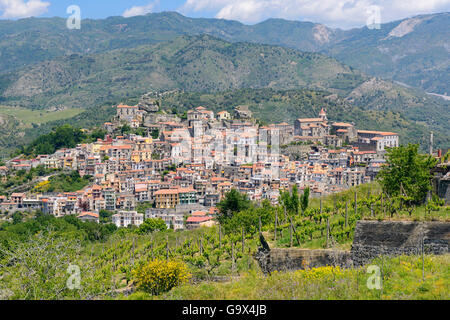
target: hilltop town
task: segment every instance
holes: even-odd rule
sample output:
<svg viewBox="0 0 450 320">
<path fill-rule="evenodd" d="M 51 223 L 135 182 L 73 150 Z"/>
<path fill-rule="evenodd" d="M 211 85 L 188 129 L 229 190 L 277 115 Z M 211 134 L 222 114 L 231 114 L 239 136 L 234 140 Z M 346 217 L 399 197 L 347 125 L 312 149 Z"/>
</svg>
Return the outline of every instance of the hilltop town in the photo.
<svg viewBox="0 0 450 320">
<path fill-rule="evenodd" d="M 309 187 L 313 197 L 341 191 L 350 187 L 373 181 L 384 162 L 383 156 L 387 147 L 398 147 L 399 139 L 397 133 L 360 130 L 354 124 L 328 121 L 326 110 L 322 109 L 317 118 L 296 119 L 294 124 L 283 123 L 259 126 L 247 106 L 237 106 L 233 115 L 225 110 L 215 113 L 201 106 L 187 112 L 185 119 L 161 111 L 157 101 L 144 96 L 137 106 L 118 105 L 115 119 L 103 124 L 106 134 L 105 138 L 88 144 L 81 144 L 71 149 L 61 149 L 50 155 L 40 155 L 32 159 L 15 158 L 0 167 L 0 174 L 4 178 L 12 172 L 39 166 L 65 171 L 77 171 L 81 177 L 92 177 L 91 183 L 80 191 L 60 193 L 39 192 L 37 188 L 12 193 L 8 196 L 0 196 L 0 211 L 7 212 L 38 210 L 59 217 L 66 215 L 76 215 L 83 221 L 99 221 L 99 211 L 104 210 L 114 212 L 112 222 L 118 226 L 139 225 L 147 218 L 161 218 L 174 230 L 213 224 L 217 212 L 216 205 L 232 187 L 246 194 L 249 199 L 257 202 L 267 199 L 274 204 L 278 203 L 279 189 L 288 189 L 295 183 L 300 190 Z M 129 133 L 123 136 L 119 129 L 125 126 L 134 129 L 140 129 L 139 134 Z M 147 204 L 145 213 L 138 213 L 135 208 L 142 203 Z M 49 182 L 44 179 L 37 186 L 44 186 Z"/>
</svg>

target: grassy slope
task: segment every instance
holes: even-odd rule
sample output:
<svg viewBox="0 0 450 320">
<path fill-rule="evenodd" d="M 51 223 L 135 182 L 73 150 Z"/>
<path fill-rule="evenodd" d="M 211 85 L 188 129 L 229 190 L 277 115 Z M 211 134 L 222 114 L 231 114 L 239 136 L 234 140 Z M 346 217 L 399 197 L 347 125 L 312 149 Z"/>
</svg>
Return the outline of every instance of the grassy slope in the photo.
<svg viewBox="0 0 450 320">
<path fill-rule="evenodd" d="M 40 124 L 46 123 L 48 122 L 66 119 L 74 117 L 83 112 L 84 110 L 79 108 L 75 108 L 64 110 L 55 111 L 33 110 L 17 107 L 0 106 L 0 114 L 9 115 L 14 117 L 21 122 L 26 125 L 33 124 L 31 123 Z"/>
<path fill-rule="evenodd" d="M 8 117 L 9 121 L 7 122 L 8 126 L 5 130 L 0 129 L 0 156 L 8 157 L 18 146 L 27 145 L 39 136 L 51 132 L 52 128 L 60 126 L 64 124 L 71 124 L 72 126 L 84 128 L 91 128 L 99 125 L 112 118 L 116 111 L 115 109 L 110 106 L 101 106 L 93 108 L 89 108 L 79 113 L 77 110 L 77 115 L 65 118 L 65 111 L 62 111 L 58 116 L 59 120 L 54 120 L 46 122 L 36 126 L 23 126 L 15 117 L 9 116 L 2 116 L 0 113 L 0 118 L 4 117 Z M 45 112 L 42 110 L 29 111 L 35 113 L 43 113 Z M 49 114 L 48 117 L 55 117 Z M 115 101 L 115 103 L 119 103 L 119 101 Z M 14 137 L 14 139 L 10 139 L 10 137 Z"/>
</svg>

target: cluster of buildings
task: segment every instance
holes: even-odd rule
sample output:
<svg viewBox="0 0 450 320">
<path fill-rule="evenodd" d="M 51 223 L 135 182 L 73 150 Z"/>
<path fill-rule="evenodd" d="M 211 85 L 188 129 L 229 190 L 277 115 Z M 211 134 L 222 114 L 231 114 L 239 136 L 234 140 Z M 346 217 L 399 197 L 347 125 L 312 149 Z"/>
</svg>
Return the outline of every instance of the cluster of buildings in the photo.
<svg viewBox="0 0 450 320">
<path fill-rule="evenodd" d="M 383 157 L 386 147 L 398 147 L 398 135 L 390 132 L 357 130 L 352 123 L 328 123 L 326 111 L 322 108 L 318 118 L 297 119 L 293 125 L 286 123 L 258 126 L 247 106 L 238 106 L 233 113 L 225 110 L 217 113 L 202 107 L 187 111 L 186 119 L 160 112 L 157 102 L 147 101 L 137 106 L 118 105 L 116 119 L 103 125 L 108 133 L 105 138 L 89 144 L 81 144 L 71 149 L 61 149 L 51 155 L 43 155 L 31 160 L 17 158 L 9 161 L 5 167 L 0 167 L 0 179 L 14 170 L 27 169 L 40 165 L 69 171 L 76 170 L 81 176 L 92 175 L 92 184 L 77 192 L 50 194 L 23 192 L 0 197 L 0 211 L 40 210 L 58 217 L 73 214 L 86 221 L 99 221 L 100 210 L 114 211 L 112 221 L 119 227 L 142 224 L 145 218 L 162 218 L 170 228 L 181 229 L 214 224 L 217 212 L 216 205 L 232 187 L 246 194 L 251 200 L 260 201 L 266 199 L 277 204 L 280 188 L 289 188 L 296 183 L 300 190 L 309 187 L 313 196 L 342 191 L 346 188 L 373 181 L 384 162 Z M 133 134 L 117 135 L 118 129 L 125 124 L 145 131 L 144 136 Z M 137 206 L 144 203 L 150 204 L 144 213 L 137 213 Z"/>
</svg>

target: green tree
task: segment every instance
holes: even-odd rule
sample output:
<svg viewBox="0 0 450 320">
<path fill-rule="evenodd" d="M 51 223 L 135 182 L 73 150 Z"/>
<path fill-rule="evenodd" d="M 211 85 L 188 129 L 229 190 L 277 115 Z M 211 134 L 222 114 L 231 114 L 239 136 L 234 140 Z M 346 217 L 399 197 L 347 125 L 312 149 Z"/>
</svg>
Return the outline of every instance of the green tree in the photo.
<svg viewBox="0 0 450 320">
<path fill-rule="evenodd" d="M 131 127 L 129 125 L 125 124 L 121 127 L 120 131 L 122 135 L 131 133 Z"/>
<path fill-rule="evenodd" d="M 20 212 L 16 212 L 12 215 L 13 223 L 13 224 L 17 224 L 21 222 L 22 222 L 23 216 L 24 215 Z"/>
<path fill-rule="evenodd" d="M 224 223 L 236 213 L 250 208 L 251 206 L 251 202 L 248 198 L 246 194 L 241 193 L 235 189 L 231 189 L 230 191 L 226 193 L 224 198 L 217 205 L 218 210 L 219 208 L 218 221 L 222 224 Z"/>
<path fill-rule="evenodd" d="M 152 130 L 151 135 L 151 136 L 153 139 L 157 139 L 159 136 L 159 130 L 157 129 L 154 130 Z"/>
<path fill-rule="evenodd" d="M 97 141 L 99 139 L 104 139 L 104 138 L 106 134 L 106 130 L 99 128 L 95 128 L 90 135 L 90 140 L 93 141 Z"/>
<path fill-rule="evenodd" d="M 296 184 L 294 184 L 292 188 L 292 192 L 280 190 L 280 195 L 279 200 L 283 207 L 285 207 L 287 213 L 291 215 L 299 214 L 298 213 L 298 212 L 300 204 L 298 193 L 298 189 Z"/>
<path fill-rule="evenodd" d="M 143 128 L 138 128 L 134 130 L 134 132 L 135 134 L 143 137 L 147 136 L 147 130 Z"/>
<path fill-rule="evenodd" d="M 307 186 L 304 190 L 303 194 L 300 197 L 300 205 L 303 213 L 308 207 L 309 203 L 310 188 L 308 187 Z"/>
<path fill-rule="evenodd" d="M 111 222 L 111 218 L 114 213 L 114 212 L 102 209 L 99 212 L 99 219 L 101 223 L 109 223 Z"/>
<path fill-rule="evenodd" d="M 152 208 L 153 203 L 151 202 L 142 202 L 137 205 L 136 210 L 138 213 L 145 214 L 145 212 L 148 208 Z"/>
<path fill-rule="evenodd" d="M 59 127 L 53 129 L 53 131 L 48 134 L 42 135 L 36 139 L 28 146 L 24 148 L 23 153 L 27 155 L 52 154 L 57 150 L 63 148 L 74 148 L 75 146 L 86 138 L 86 136 L 80 129 L 72 127 L 71 125 L 66 124 Z"/>
<path fill-rule="evenodd" d="M 162 231 L 167 230 L 167 227 L 165 223 L 162 219 L 158 218 L 156 219 L 147 219 L 141 224 L 137 230 L 137 233 L 142 234 L 151 233 L 149 232 L 158 231 Z"/>
<path fill-rule="evenodd" d="M 413 199 L 414 204 L 423 202 L 428 192 L 431 188 L 431 176 L 430 169 L 436 165 L 436 159 L 424 154 L 419 154 L 418 150 L 419 144 L 408 144 L 408 146 L 402 146 L 395 148 L 388 148 L 386 156 L 387 165 L 382 168 L 379 175 L 379 179 L 384 192 L 392 196 L 405 195 Z"/>
</svg>

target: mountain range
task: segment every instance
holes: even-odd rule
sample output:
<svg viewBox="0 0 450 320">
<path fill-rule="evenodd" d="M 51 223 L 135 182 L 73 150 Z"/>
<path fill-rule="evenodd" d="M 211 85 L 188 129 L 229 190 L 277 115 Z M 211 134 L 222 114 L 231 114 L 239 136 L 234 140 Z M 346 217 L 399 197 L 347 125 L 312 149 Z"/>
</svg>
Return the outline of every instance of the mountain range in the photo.
<svg viewBox="0 0 450 320">
<path fill-rule="evenodd" d="M 418 16 L 384 24 L 379 29 L 357 28 L 349 30 L 333 29 L 317 23 L 272 19 L 253 25 L 245 25 L 239 22 L 220 19 L 189 18 L 175 12 L 163 12 L 127 18 L 121 17 L 114 17 L 98 20 L 83 20 L 81 30 L 68 30 L 64 18 L 30 18 L 17 21 L 0 21 L 0 73 L 64 55 L 97 53 L 122 48 L 129 48 L 171 40 L 182 35 L 196 35 L 207 34 L 231 42 L 249 42 L 289 47 L 303 51 L 319 52 L 327 54 L 352 67 L 374 76 L 396 81 L 438 94 L 450 94 L 449 86 L 450 50 L 450 13 L 443 13 Z"/>
</svg>

